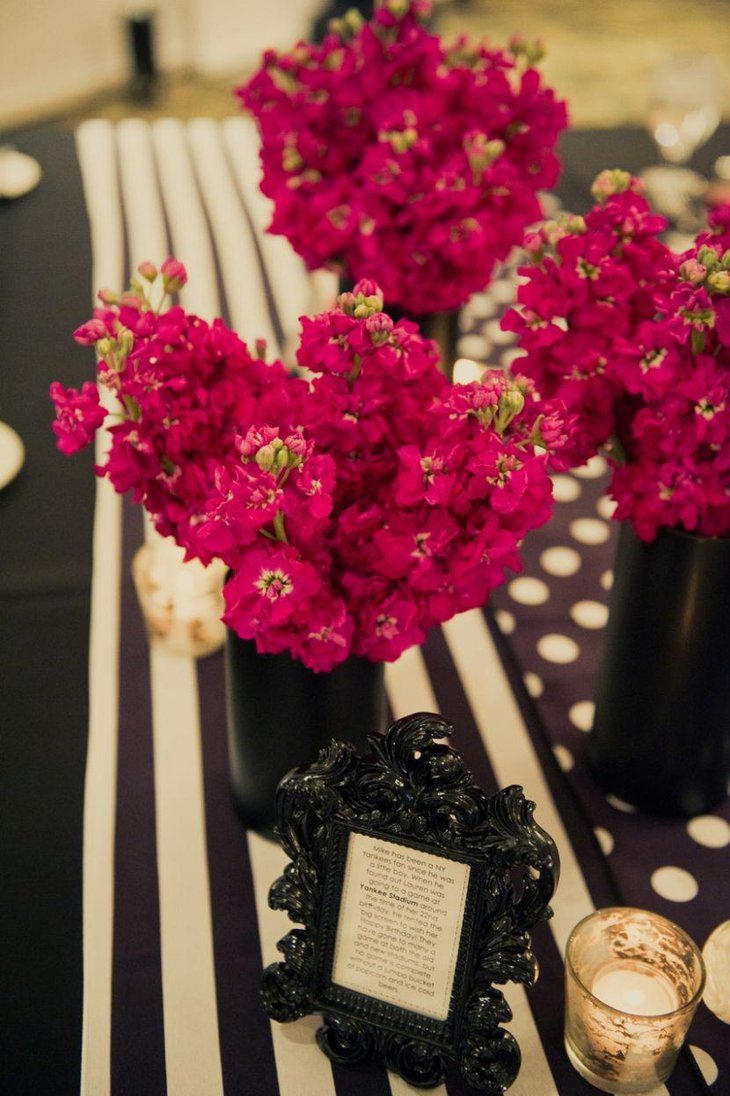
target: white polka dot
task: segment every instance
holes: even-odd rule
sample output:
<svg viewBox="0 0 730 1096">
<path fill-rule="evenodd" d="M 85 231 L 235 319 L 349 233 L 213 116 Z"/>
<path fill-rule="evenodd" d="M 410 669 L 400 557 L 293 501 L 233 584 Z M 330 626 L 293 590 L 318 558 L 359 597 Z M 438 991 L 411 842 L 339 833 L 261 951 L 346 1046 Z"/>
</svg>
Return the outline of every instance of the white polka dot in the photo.
<svg viewBox="0 0 730 1096">
<path fill-rule="evenodd" d="M 687 829 L 689 836 L 700 845 L 710 848 L 723 848 L 730 843 L 730 824 L 721 817 L 710 815 L 703 815 L 694 818 L 688 822 Z"/>
<path fill-rule="evenodd" d="M 508 277 L 495 281 L 491 287 L 490 293 L 493 298 L 501 303 L 513 303 L 516 295 L 516 290 L 515 279 Z"/>
<path fill-rule="evenodd" d="M 580 649 L 577 643 L 570 637 L 560 634 L 549 634 L 540 638 L 537 644 L 537 650 L 541 657 L 547 661 L 560 664 L 572 663 L 579 657 Z"/>
<path fill-rule="evenodd" d="M 574 622 L 581 627 L 592 630 L 603 628 L 608 620 L 608 607 L 600 602 L 585 600 L 575 603 L 570 610 L 570 615 Z"/>
<path fill-rule="evenodd" d="M 617 504 L 615 500 L 610 498 L 607 496 L 603 496 L 597 501 L 595 509 L 599 516 L 607 520 L 612 520 Z"/>
<path fill-rule="evenodd" d="M 608 568 L 600 577 L 599 581 L 602 588 L 607 591 L 612 590 L 614 579 L 613 571 Z"/>
<path fill-rule="evenodd" d="M 454 362 L 453 373 L 453 380 L 455 384 L 468 384 L 480 380 L 484 371 L 484 365 L 469 358 L 459 358 Z"/>
<path fill-rule="evenodd" d="M 606 795 L 606 800 L 611 806 L 620 811 L 626 813 L 636 813 L 636 807 L 617 797 L 611 794 Z"/>
<path fill-rule="evenodd" d="M 579 518 L 570 523 L 569 530 L 574 539 L 583 544 L 590 545 L 599 545 L 605 543 L 610 537 L 610 527 L 602 520 L 590 518 Z"/>
<path fill-rule="evenodd" d="M 651 878 L 651 886 L 657 894 L 669 901 L 682 902 L 690 901 L 696 897 L 699 889 L 696 879 L 688 870 L 675 866 L 666 866 L 653 871 Z"/>
<path fill-rule="evenodd" d="M 709 1053 L 693 1044 L 690 1044 L 690 1049 L 695 1059 L 706 1084 L 710 1086 L 716 1081 L 719 1075 L 719 1071 L 716 1063 Z"/>
<path fill-rule="evenodd" d="M 544 691 L 544 684 L 541 678 L 535 673 L 530 671 L 523 674 L 523 681 L 527 690 L 529 695 L 534 698 L 540 697 Z"/>
<path fill-rule="evenodd" d="M 504 634 L 510 634 L 514 632 L 516 624 L 515 616 L 511 612 L 504 610 L 497 610 L 495 613 L 495 619 L 501 632 Z"/>
<path fill-rule="evenodd" d="M 569 772 L 573 768 L 575 763 L 573 755 L 568 748 L 560 744 L 553 745 L 553 753 L 560 768 L 564 772 Z"/>
<path fill-rule="evenodd" d="M 730 1023 L 730 919 L 716 926 L 707 939 L 702 951 L 707 974 L 707 981 L 703 999 L 706 1006 L 723 1022 Z"/>
<path fill-rule="evenodd" d="M 614 839 L 609 831 L 602 827 L 594 827 L 594 833 L 599 845 L 604 855 L 608 856 L 613 851 L 614 845 Z"/>
<path fill-rule="evenodd" d="M 473 295 L 469 303 L 469 308 L 474 317 L 481 318 L 485 318 L 494 315 L 497 309 L 497 302 L 487 292 Z"/>
<path fill-rule="evenodd" d="M 593 724 L 595 709 L 594 701 L 586 700 L 574 703 L 569 710 L 569 721 L 578 729 L 585 732 L 589 732 Z"/>
<path fill-rule="evenodd" d="M 592 479 L 600 477 L 607 471 L 608 467 L 605 460 L 602 456 L 598 455 L 593 457 L 583 466 L 573 470 L 574 474 L 585 479 Z"/>
<path fill-rule="evenodd" d="M 500 319 L 489 320 L 485 327 L 485 334 L 496 346 L 506 345 L 514 341 L 515 335 L 511 332 L 502 330 L 500 326 Z"/>
<path fill-rule="evenodd" d="M 458 340 L 457 347 L 458 353 L 460 357 L 475 359 L 479 361 L 484 360 L 489 350 L 489 345 L 486 339 L 480 335 L 473 334 L 463 336 Z"/>
<path fill-rule="evenodd" d="M 504 367 L 508 369 L 515 367 L 515 371 L 519 373 L 519 359 L 526 357 L 526 353 L 518 347 L 512 347 L 504 350 L 501 354 L 501 361 Z"/>
<path fill-rule="evenodd" d="M 513 600 L 524 605 L 539 605 L 544 603 L 549 599 L 550 593 L 547 584 L 540 579 L 527 576 L 521 576 L 511 581 L 508 585 L 508 593 Z"/>
<path fill-rule="evenodd" d="M 568 475 L 562 474 L 558 474 L 553 477 L 553 496 L 555 501 L 564 503 L 575 501 L 581 494 L 581 486 L 575 479 Z"/>
<path fill-rule="evenodd" d="M 540 557 L 540 565 L 548 574 L 559 577 L 565 577 L 573 575 L 580 569 L 582 561 L 580 555 L 575 549 L 564 546 L 554 546 L 543 551 Z"/>
</svg>

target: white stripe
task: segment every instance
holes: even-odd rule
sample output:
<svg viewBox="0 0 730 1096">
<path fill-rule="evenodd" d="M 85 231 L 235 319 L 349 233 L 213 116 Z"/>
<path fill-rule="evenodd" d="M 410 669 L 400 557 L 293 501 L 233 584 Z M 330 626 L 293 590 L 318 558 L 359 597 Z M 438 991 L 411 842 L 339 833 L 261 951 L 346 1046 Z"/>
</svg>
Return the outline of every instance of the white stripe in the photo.
<svg viewBox="0 0 730 1096">
<path fill-rule="evenodd" d="M 171 253 L 187 266 L 188 281 L 179 294 L 182 306 L 209 321 L 220 314 L 220 303 L 212 244 L 189 153 L 184 123 L 176 119 L 162 119 L 152 124 L 152 134 L 165 208 L 172 238 Z"/>
<path fill-rule="evenodd" d="M 291 1023 L 283 1024 L 271 1021 L 272 1039 L 280 1091 L 283 1096 L 335 1096 L 335 1089 L 330 1062 L 316 1044 L 315 1033 L 321 1022 L 320 1016 L 312 1015 Z M 260 940 L 264 966 L 283 958 L 276 948 L 277 943 L 293 926 L 284 912 L 271 910 L 268 905 L 268 893 L 272 883 L 282 874 L 288 859 L 280 846 L 248 831 L 248 846 L 253 879 Z"/>
<path fill-rule="evenodd" d="M 260 172 L 258 159 L 259 141 L 255 124 L 251 117 L 230 117 L 222 122 L 222 131 L 237 181 L 253 225 L 271 287 L 280 321 L 287 340 L 298 333 L 300 316 L 311 312 L 313 304 L 313 286 L 304 263 L 284 237 L 270 234 L 266 231 L 272 219 L 273 203 L 259 190 Z"/>
<path fill-rule="evenodd" d="M 89 667 L 89 731 L 85 783 L 83 847 L 83 1014 L 80 1092 L 84 1096 L 107 1096 L 110 1090 L 111 1012 L 114 898 L 114 855 L 118 729 L 121 523 L 121 500 L 108 480 L 97 478 L 94 515 Z M 92 287 L 120 285 L 124 267 L 123 236 L 117 186 L 113 134 L 110 124 L 94 120 L 78 128 L 76 143 L 90 225 L 93 257 Z M 96 461 L 102 462 L 109 436 L 99 430 L 96 440 Z"/>
<path fill-rule="evenodd" d="M 399 719 L 419 711 L 425 711 L 438 714 L 439 710 L 420 648 L 414 647 L 403 652 L 395 663 L 386 663 L 385 670 L 386 686 L 394 718 Z"/>
<path fill-rule="evenodd" d="M 223 1090 L 219 1045 L 210 902 L 203 807 L 203 783 L 196 665 L 193 660 L 169 654 L 157 643 L 151 647 L 151 659 L 157 852 L 160 902 L 161 946 L 167 1091 L 175 1096 L 222 1096 Z"/>
<path fill-rule="evenodd" d="M 530 1008 L 526 991 L 520 985 L 508 985 L 503 991 L 513 1013 L 513 1019 L 508 1028 L 519 1043 L 523 1060 L 522 1068 L 509 1093 L 516 1096 L 559 1096 Z M 391 707 L 397 719 L 418 710 L 438 711 L 421 650 L 412 647 L 402 655 L 396 663 L 386 666 L 386 679 Z M 389 1074 L 392 1096 L 403 1096 L 412 1089 L 408 1086 L 404 1087 L 401 1079 Z M 443 1085 L 430 1091 L 438 1094 L 447 1092 Z"/>
<path fill-rule="evenodd" d="M 148 124 L 138 119 L 125 119 L 118 124 L 117 133 L 122 191 L 127 225 L 130 268 L 134 271 L 140 262 L 148 260 L 158 263 L 164 259 L 169 251 L 162 204 L 159 193 Z"/>
<path fill-rule="evenodd" d="M 171 655 L 153 644 L 150 654 L 153 728 L 156 824 L 166 1070 L 168 1090 L 175 1096 L 223 1096 L 219 1041 L 207 855 L 196 669 L 193 659 Z M 134 266 L 147 257 L 157 261 L 169 251 L 156 174 L 149 128 L 143 121 L 129 120 L 118 124 L 118 134 L 123 196 L 129 235 L 130 264 Z M 146 538 L 157 536 L 146 521 Z"/>
<path fill-rule="evenodd" d="M 195 165 L 205 205 L 211 224 L 225 284 L 228 306 L 233 326 L 251 348 L 257 339 L 266 339 L 269 359 L 278 355 L 279 349 L 271 324 L 261 271 L 253 236 L 225 155 L 218 123 L 211 119 L 198 118 L 189 123 L 188 132 Z"/>
</svg>

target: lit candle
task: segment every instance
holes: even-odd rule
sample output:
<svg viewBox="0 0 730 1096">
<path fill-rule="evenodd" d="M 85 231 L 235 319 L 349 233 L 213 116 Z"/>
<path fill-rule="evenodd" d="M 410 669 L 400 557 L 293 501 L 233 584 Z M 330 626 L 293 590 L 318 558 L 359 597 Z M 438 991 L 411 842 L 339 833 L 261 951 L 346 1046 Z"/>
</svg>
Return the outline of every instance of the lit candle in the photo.
<svg viewBox="0 0 730 1096">
<path fill-rule="evenodd" d="M 704 987 L 704 969 L 698 949 L 680 928 L 664 918 L 642 910 L 617 907 L 598 911 L 581 921 L 572 932 L 566 951 L 566 1010 L 565 1043 L 568 1057 L 578 1072 L 595 1087 L 610 1093 L 648 1093 L 669 1077 Z"/>
<path fill-rule="evenodd" d="M 679 1007 L 680 1001 L 670 982 L 648 964 L 617 960 L 603 968 L 594 978 L 591 987 L 592 994 L 601 1001 L 615 1009 L 630 1014 L 644 1016 L 658 1016 L 673 1012 Z"/>
</svg>

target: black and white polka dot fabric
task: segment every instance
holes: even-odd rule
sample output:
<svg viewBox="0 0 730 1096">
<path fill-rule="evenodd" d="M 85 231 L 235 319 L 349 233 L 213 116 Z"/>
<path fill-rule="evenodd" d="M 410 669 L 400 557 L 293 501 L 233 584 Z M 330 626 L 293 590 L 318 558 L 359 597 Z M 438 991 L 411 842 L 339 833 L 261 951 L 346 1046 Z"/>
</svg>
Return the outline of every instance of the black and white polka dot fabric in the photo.
<svg viewBox="0 0 730 1096">
<path fill-rule="evenodd" d="M 613 559 L 617 527 L 611 520 L 613 504 L 605 495 L 608 478 L 607 463 L 598 455 L 583 468 L 554 476 L 555 509 L 549 524 L 527 536 L 523 548 L 524 570 L 493 593 L 488 612 L 499 646 L 521 677 L 523 711 L 536 736 L 553 755 L 553 791 L 562 809 L 582 816 L 593 845 L 580 851 L 581 863 L 597 904 L 626 904 L 654 910 L 679 923 L 701 947 L 716 927 L 730 917 L 730 806 L 688 822 L 643 817 L 630 805 L 602 791 L 592 779 L 585 762 L 585 743 L 593 722 L 593 686 L 609 611 Z M 516 299 L 517 274 L 514 267 L 506 268 L 488 291 L 475 297 L 463 311 L 459 355 L 488 365 L 519 370 L 519 352 L 499 328 L 499 317 L 506 304 Z M 730 1038 L 727 1026 L 702 1005 L 690 1033 L 695 1065 L 712 1091 L 730 1093 Z"/>
</svg>

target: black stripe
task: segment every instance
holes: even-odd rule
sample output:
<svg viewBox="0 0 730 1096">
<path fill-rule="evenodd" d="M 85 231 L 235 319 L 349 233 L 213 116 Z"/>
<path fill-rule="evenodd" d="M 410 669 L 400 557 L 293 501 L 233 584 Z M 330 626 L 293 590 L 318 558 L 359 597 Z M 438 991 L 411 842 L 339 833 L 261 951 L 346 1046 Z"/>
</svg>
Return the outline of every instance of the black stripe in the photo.
<svg viewBox="0 0 730 1096">
<path fill-rule="evenodd" d="M 253 882 L 245 831 L 235 815 L 231 799 L 226 739 L 225 698 L 222 655 L 218 654 L 198 662 L 198 681 L 200 705 L 207 845 L 220 1044 L 224 1088 L 227 1096 L 239 1096 L 246 1093 L 276 1096 L 278 1087 L 269 1020 L 258 1002 L 263 963 L 259 941 Z"/>
<path fill-rule="evenodd" d="M 149 646 L 130 572 L 133 555 L 143 542 L 142 508 L 125 501 L 123 508 L 119 730 L 115 858 L 114 931 L 111 1054 L 112 1093 L 116 1096 L 134 1096 L 138 1093 L 163 1096 L 166 1091 L 160 931 L 156 837 Z"/>
</svg>

